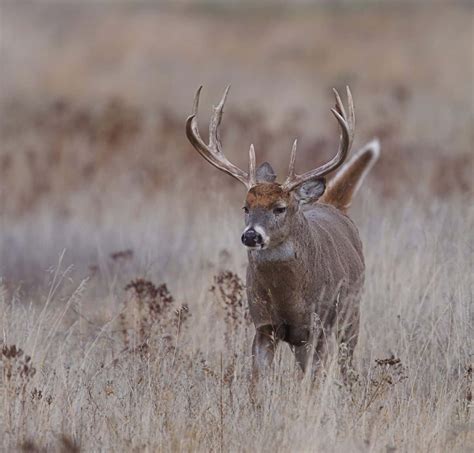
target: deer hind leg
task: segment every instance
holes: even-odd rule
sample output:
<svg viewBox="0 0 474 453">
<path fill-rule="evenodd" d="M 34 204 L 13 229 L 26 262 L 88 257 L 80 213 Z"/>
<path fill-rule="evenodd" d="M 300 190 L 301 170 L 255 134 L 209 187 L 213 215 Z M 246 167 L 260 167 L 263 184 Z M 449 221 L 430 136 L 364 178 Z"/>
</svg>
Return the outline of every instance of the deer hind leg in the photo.
<svg viewBox="0 0 474 453">
<path fill-rule="evenodd" d="M 256 378 L 262 373 L 269 369 L 272 363 L 278 342 L 278 338 L 275 330 L 272 325 L 263 325 L 265 326 L 258 327 L 255 334 L 252 347 L 253 363 L 253 377 Z"/>
</svg>

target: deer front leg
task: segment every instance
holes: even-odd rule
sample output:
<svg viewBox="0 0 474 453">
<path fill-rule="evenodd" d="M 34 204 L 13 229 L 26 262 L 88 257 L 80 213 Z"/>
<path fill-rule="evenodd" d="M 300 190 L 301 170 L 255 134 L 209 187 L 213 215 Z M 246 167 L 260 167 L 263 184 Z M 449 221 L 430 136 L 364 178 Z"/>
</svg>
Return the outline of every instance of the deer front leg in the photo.
<svg viewBox="0 0 474 453">
<path fill-rule="evenodd" d="M 252 347 L 253 363 L 253 377 L 257 379 L 261 373 L 269 369 L 273 361 L 274 356 L 278 340 L 275 334 L 274 327 L 270 325 L 266 325 L 257 328 Z"/>
<path fill-rule="evenodd" d="M 312 349 L 312 335 L 310 329 L 305 327 L 300 327 L 292 325 L 287 325 L 285 331 L 285 340 L 289 343 L 294 354 L 297 362 L 304 374 L 306 372 L 311 355 Z"/>
</svg>

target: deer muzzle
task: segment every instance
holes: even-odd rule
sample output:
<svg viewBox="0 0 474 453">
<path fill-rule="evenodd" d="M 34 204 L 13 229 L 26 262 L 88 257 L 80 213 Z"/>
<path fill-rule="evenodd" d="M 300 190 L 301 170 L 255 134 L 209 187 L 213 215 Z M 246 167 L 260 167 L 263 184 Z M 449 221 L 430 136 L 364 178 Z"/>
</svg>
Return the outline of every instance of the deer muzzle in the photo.
<svg viewBox="0 0 474 453">
<path fill-rule="evenodd" d="M 267 236 L 261 228 L 257 227 L 248 227 L 243 233 L 241 237 L 242 244 L 248 248 L 255 249 L 260 249 L 265 248 L 268 244 L 268 240 Z"/>
</svg>

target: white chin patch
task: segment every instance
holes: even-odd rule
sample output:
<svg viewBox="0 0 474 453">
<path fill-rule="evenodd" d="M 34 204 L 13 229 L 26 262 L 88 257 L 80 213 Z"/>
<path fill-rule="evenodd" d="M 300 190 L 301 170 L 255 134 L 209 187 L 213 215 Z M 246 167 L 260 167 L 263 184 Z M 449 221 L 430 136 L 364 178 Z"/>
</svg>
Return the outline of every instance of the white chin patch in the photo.
<svg viewBox="0 0 474 453">
<path fill-rule="evenodd" d="M 260 244 L 262 245 L 253 246 L 255 247 L 247 246 L 245 244 L 245 247 L 249 250 L 262 250 L 267 248 L 267 245 L 265 244 Z"/>
</svg>

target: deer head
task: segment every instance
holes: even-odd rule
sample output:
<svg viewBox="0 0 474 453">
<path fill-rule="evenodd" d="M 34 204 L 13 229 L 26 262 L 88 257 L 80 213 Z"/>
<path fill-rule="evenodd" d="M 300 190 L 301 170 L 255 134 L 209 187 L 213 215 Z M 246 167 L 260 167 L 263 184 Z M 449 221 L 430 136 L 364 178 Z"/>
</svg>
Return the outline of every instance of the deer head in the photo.
<svg viewBox="0 0 474 453">
<path fill-rule="evenodd" d="M 186 120 L 186 133 L 189 140 L 194 147 L 209 163 L 232 176 L 245 185 L 247 192 L 244 209 L 245 215 L 245 227 L 241 240 L 248 249 L 267 249 L 281 244 L 292 232 L 297 214 L 304 204 L 317 201 L 324 193 L 326 186 L 325 176 L 342 165 L 348 154 L 354 137 L 355 117 L 351 92 L 347 86 L 348 110 L 347 114 L 338 92 L 334 90 L 336 105 L 331 110 L 339 124 L 341 133 L 339 148 L 335 156 L 324 165 L 302 174 L 295 174 L 297 140 L 294 141 L 291 153 L 288 177 L 282 184 L 275 182 L 276 176 L 270 164 L 266 162 L 257 167 L 254 146 L 250 146 L 248 172 L 237 167 L 228 160 L 223 153 L 219 136 L 219 128 L 229 87 L 227 87 L 221 100 L 214 109 L 209 128 L 209 144 L 205 143 L 200 135 L 197 122 L 197 116 L 201 87 L 199 87 L 195 97 L 192 115 Z"/>
</svg>

